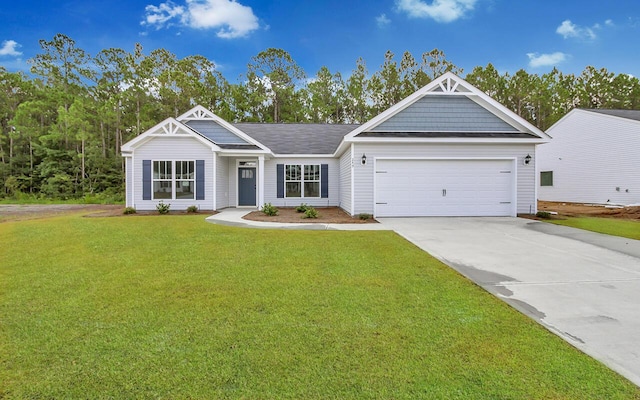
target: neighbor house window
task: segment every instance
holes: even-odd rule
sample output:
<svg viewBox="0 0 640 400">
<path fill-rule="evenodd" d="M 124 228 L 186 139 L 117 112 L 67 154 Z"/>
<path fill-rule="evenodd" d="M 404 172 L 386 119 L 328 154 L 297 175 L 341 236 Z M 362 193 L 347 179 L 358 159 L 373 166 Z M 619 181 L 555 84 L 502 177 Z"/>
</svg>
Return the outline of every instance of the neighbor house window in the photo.
<svg viewBox="0 0 640 400">
<path fill-rule="evenodd" d="M 194 161 L 153 161 L 153 199 L 194 199 L 195 181 L 195 174 Z"/>
<path fill-rule="evenodd" d="M 553 171 L 541 171 L 540 174 L 540 186 L 553 186 Z"/>
<path fill-rule="evenodd" d="M 320 165 L 285 165 L 285 197 L 289 198 L 302 197 L 320 197 Z"/>
</svg>

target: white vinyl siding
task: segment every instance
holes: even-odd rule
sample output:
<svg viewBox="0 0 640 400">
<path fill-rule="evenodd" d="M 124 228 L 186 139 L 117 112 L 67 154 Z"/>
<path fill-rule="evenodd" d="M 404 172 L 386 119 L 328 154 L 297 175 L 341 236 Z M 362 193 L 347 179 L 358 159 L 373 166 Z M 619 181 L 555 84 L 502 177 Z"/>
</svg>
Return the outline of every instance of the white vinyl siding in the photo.
<svg viewBox="0 0 640 400">
<path fill-rule="evenodd" d="M 216 158 L 216 176 L 217 180 L 216 184 L 217 188 L 216 195 L 216 208 L 219 209 L 225 208 L 230 206 L 229 199 L 229 195 L 230 191 L 229 186 L 229 157 L 222 157 L 218 155 Z"/>
<path fill-rule="evenodd" d="M 574 110 L 549 129 L 548 133 L 554 138 L 550 142 L 538 147 L 538 171 L 553 171 L 553 186 L 542 186 L 538 188 L 539 200 L 590 203 L 639 204 L 640 198 L 640 121 L 626 119 L 583 110 Z"/>
<path fill-rule="evenodd" d="M 133 157 L 127 156 L 125 159 L 125 178 L 126 196 L 125 203 L 126 207 L 134 207 L 134 196 L 133 189 L 134 185 L 133 168 Z"/>
<path fill-rule="evenodd" d="M 204 210 L 211 210 L 213 203 L 214 190 L 213 183 L 213 154 L 210 148 L 192 137 L 160 137 L 151 139 L 138 147 L 135 151 L 133 170 L 134 182 L 133 207 L 139 210 L 155 210 L 160 200 L 142 200 L 142 189 L 142 160 L 169 160 L 173 161 L 192 160 L 205 160 L 205 200 L 185 199 L 165 199 L 164 204 L 171 204 L 171 210 L 185 210 L 190 206 L 194 205 Z"/>
<path fill-rule="evenodd" d="M 266 202 L 278 207 L 294 207 L 304 203 L 314 207 L 338 206 L 340 203 L 340 164 L 338 158 L 326 158 L 310 157 L 308 158 L 274 158 L 265 161 L 265 190 L 264 197 Z M 329 198 L 323 198 L 317 197 L 309 198 L 305 197 L 291 198 L 277 198 L 277 179 L 276 172 L 277 164 L 294 165 L 315 165 L 328 164 L 328 172 Z"/>
<path fill-rule="evenodd" d="M 339 187 L 340 195 L 340 202 L 339 204 L 346 212 L 351 214 L 352 209 L 351 202 L 351 191 L 352 161 L 351 152 L 349 148 L 348 150 L 343 153 L 340 159 L 340 183 Z"/>
<path fill-rule="evenodd" d="M 366 213 L 374 214 L 374 159 L 378 157 L 393 158 L 495 158 L 499 159 L 516 158 L 516 195 L 517 203 L 516 212 L 526 214 L 535 213 L 537 209 L 535 194 L 536 190 L 535 151 L 535 144 L 447 144 L 425 143 L 401 144 L 397 143 L 389 144 L 370 144 L 356 143 L 353 148 L 356 159 L 365 153 L 367 157 L 367 164 L 355 163 L 353 170 L 355 186 L 353 214 Z M 528 154 L 532 155 L 532 162 L 527 166 L 523 165 L 523 159 Z"/>
</svg>

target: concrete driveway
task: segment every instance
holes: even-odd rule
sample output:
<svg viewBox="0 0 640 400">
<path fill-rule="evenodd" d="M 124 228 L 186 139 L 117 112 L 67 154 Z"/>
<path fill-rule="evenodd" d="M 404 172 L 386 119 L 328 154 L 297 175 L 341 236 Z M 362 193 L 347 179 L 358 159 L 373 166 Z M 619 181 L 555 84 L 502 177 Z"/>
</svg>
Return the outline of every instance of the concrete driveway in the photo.
<svg viewBox="0 0 640 400">
<path fill-rule="evenodd" d="M 640 386 L 640 241 L 614 237 L 520 218 L 379 218 L 382 224 L 391 228 L 419 247 L 446 263 L 484 288 L 531 317 L 579 349 L 599 360 Z"/>
</svg>

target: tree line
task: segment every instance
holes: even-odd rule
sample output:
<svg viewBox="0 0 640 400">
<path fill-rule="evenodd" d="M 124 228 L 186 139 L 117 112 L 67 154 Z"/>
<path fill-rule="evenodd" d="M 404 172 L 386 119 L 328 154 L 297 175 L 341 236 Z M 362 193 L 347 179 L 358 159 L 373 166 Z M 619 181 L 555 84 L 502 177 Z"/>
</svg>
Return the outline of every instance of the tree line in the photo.
<svg viewBox="0 0 640 400">
<path fill-rule="evenodd" d="M 41 52 L 29 60 L 31 74 L 9 72 L 0 66 L 0 196 L 17 198 L 28 196 L 62 199 L 76 198 L 118 200 L 123 196 L 123 161 L 120 156 L 121 145 L 167 117 L 180 115 L 198 103 L 230 122 L 362 123 L 406 97 L 445 72 L 450 71 L 462 76 L 463 70 L 447 59 L 443 51 L 436 49 L 424 53 L 418 58 L 406 51 L 399 60 L 391 51 L 386 52 L 382 65 L 371 73 L 362 57 L 358 59 L 350 75 L 345 77 L 324 66 L 310 77 L 285 50 L 272 48 L 262 51 L 248 61 L 246 72 L 232 84 L 216 69 L 213 61 L 198 55 L 180 58 L 163 48 L 146 53 L 138 43 L 131 52 L 116 48 L 104 49 L 93 57 L 77 46 L 74 40 L 58 33 L 50 41 L 40 40 Z M 640 83 L 637 78 L 587 66 L 580 75 L 565 74 L 556 69 L 542 75 L 530 74 L 522 69 L 513 74 L 499 72 L 491 64 L 471 70 L 465 79 L 541 129 L 546 129 L 573 108 L 640 109 Z"/>
</svg>

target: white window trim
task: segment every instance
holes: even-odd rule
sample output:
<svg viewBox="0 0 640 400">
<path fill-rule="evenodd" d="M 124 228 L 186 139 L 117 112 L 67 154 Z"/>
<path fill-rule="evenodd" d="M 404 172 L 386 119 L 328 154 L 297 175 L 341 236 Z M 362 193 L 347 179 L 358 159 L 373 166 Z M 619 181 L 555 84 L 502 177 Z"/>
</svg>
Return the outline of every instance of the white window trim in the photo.
<svg viewBox="0 0 640 400">
<path fill-rule="evenodd" d="M 196 160 L 188 159 L 159 159 L 157 160 L 152 160 L 151 173 L 151 184 L 152 200 L 160 200 L 182 201 L 182 200 L 189 201 L 195 201 L 196 197 L 196 185 L 197 179 Z M 193 179 L 178 179 L 176 176 L 176 166 L 178 162 L 189 162 L 193 163 Z M 171 162 L 171 179 L 157 179 L 154 177 L 155 165 L 156 162 Z M 156 193 L 154 189 L 154 182 L 166 182 L 171 181 L 171 198 L 163 199 L 165 198 L 156 198 Z M 192 186 L 193 198 L 177 198 L 176 194 L 177 192 L 177 182 L 181 182 L 184 181 L 192 181 Z"/>
<path fill-rule="evenodd" d="M 298 163 L 285 164 L 284 165 L 284 198 L 293 199 L 320 199 L 322 195 L 322 168 L 321 164 L 311 163 L 308 164 Z M 319 186 L 318 195 L 313 197 L 305 196 L 304 187 L 305 182 L 317 182 Z M 287 190 L 286 190 L 288 182 L 300 182 L 301 188 L 301 195 L 292 197 L 287 195 Z M 317 166 L 319 171 L 318 180 L 305 180 L 304 173 L 305 175 L 305 166 Z M 287 180 L 287 166 L 297 166 L 300 165 L 300 180 Z"/>
</svg>

